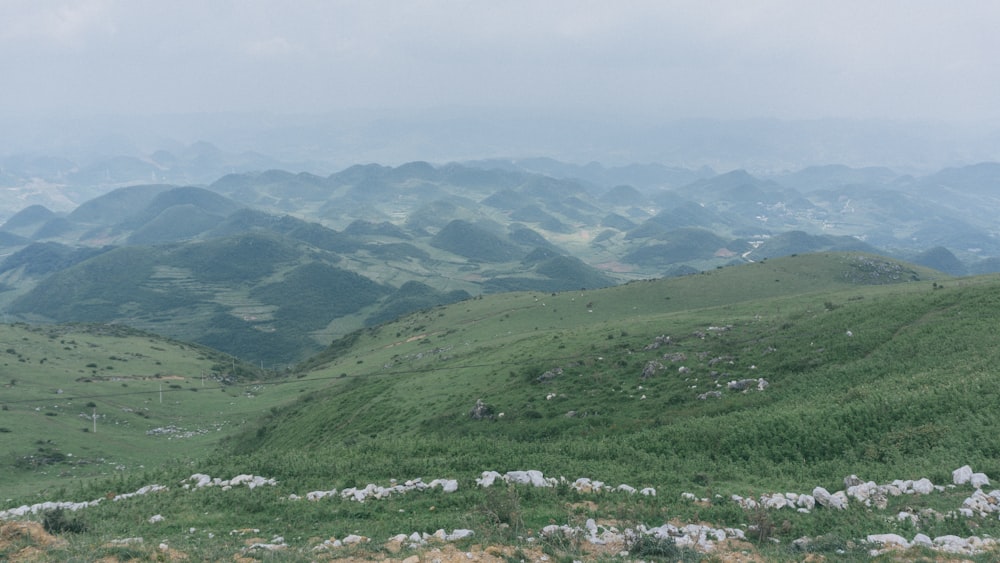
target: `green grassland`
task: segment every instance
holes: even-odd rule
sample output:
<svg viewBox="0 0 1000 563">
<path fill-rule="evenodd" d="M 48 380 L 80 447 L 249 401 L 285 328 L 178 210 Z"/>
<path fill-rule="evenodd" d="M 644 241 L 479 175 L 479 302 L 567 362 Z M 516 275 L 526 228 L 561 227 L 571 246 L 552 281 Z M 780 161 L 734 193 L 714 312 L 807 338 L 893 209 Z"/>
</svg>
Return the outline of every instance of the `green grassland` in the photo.
<svg viewBox="0 0 1000 563">
<path fill-rule="evenodd" d="M 64 490 L 84 480 L 135 471 L 196 458 L 211 451 L 221 435 L 229 435 L 257 418 L 260 412 L 290 399 L 291 387 L 276 389 L 246 382 L 260 380 L 262 372 L 217 351 L 118 326 L 78 325 L 38 326 L 0 324 L 0 409 L 0 488 L 5 498 L 25 496 L 48 499 L 54 490 Z"/>
<path fill-rule="evenodd" d="M 810 513 L 745 511 L 728 498 L 791 491 L 808 494 L 816 485 L 841 491 L 844 476 L 855 474 L 878 483 L 925 477 L 942 486 L 951 482 L 951 470 L 966 464 L 1000 479 L 1000 352 L 994 324 L 1000 308 L 1000 276 L 956 278 L 864 253 L 832 253 L 788 257 L 666 280 L 639 281 L 600 290 L 498 294 L 438 307 L 347 335 L 282 379 L 202 391 L 191 377 L 160 407 L 156 379 L 136 383 L 146 396 L 86 399 L 148 409 L 152 415 L 183 428 L 212 427 L 213 432 L 181 440 L 151 439 L 136 421 L 118 439 L 159 462 L 128 467 L 103 480 L 68 480 L 62 500 L 88 500 L 154 483 L 170 486 L 169 491 L 87 509 L 78 515 L 90 531 L 67 535 L 69 544 L 53 552 L 52 558 L 112 556 L 106 540 L 123 537 L 169 538 L 170 546 L 198 559 L 230 557 L 246 545 L 229 530 L 258 527 L 260 537 L 282 536 L 289 545 L 281 560 L 314 560 L 316 542 L 356 532 L 375 539 L 360 556 L 385 558 L 380 542 L 394 534 L 468 527 L 476 531 L 476 542 L 503 542 L 540 548 L 556 560 L 591 559 L 575 542 L 523 543 L 543 526 L 594 518 L 620 527 L 676 521 L 767 530 L 754 548 L 769 560 L 802 560 L 790 543 L 801 536 L 816 537 L 815 551 L 842 560 L 868 560 L 867 550 L 856 541 L 870 533 L 1000 536 L 997 519 L 931 518 L 917 525 L 892 518 L 899 510 L 955 511 L 972 489 L 966 486 L 933 494 L 892 497 L 886 509 L 815 510 Z M 480 472 L 537 469 L 552 477 L 587 478 L 657 489 L 657 496 L 579 493 L 565 486 L 476 488 Z M 288 495 L 417 478 L 457 478 L 459 492 L 420 491 L 364 503 L 342 500 L 288 501 Z M 113 432 L 82 432 L 92 421 L 75 412 L 52 417 L 33 410 L 12 400 L 11 410 L 22 417 L 0 441 L 28 432 L 43 438 L 48 427 L 60 423 L 61 451 L 88 452 L 82 445 Z M 179 482 L 196 472 L 224 478 L 246 473 L 277 479 L 274 488 L 184 491 Z M 173 348 L 162 359 L 133 341 L 128 349 L 163 362 L 134 372 L 196 374 L 214 362 L 182 364 L 203 353 Z M 63 479 L 35 468 L 8 481 L 52 488 Z M 766 389 L 730 390 L 728 381 L 766 379 Z M 4 507 L 40 498 L 22 486 Z M 477 420 L 469 415 L 478 399 L 487 406 L 487 416 Z M 52 397 L 49 383 L 21 400 Z M 710 500 L 706 504 L 680 500 L 682 491 Z M 132 554 L 143 559 L 158 556 L 149 545 Z M 54 340 L 40 331 L 35 347 Z M 146 520 L 155 513 L 167 519 L 156 525 Z M 7 390 L 22 396 L 21 379 Z"/>
</svg>

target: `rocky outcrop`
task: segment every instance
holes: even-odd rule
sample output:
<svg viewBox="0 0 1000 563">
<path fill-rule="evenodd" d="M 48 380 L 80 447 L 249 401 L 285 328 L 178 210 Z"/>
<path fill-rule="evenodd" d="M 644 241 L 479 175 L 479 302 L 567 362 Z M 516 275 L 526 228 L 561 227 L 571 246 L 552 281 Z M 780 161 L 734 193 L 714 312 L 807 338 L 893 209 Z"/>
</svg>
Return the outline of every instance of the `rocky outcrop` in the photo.
<svg viewBox="0 0 1000 563">
<path fill-rule="evenodd" d="M 388 487 L 373 484 L 369 484 L 361 488 L 351 487 L 338 491 L 336 489 L 311 491 L 307 493 L 304 498 L 309 501 L 315 501 L 330 497 L 338 497 L 344 500 L 359 502 L 363 503 L 367 500 L 379 500 L 414 491 L 423 491 L 438 488 L 447 493 L 458 491 L 458 481 L 451 479 L 436 479 L 426 484 L 420 477 L 402 483 L 392 480 Z M 291 500 L 300 500 L 303 498 L 295 493 L 287 497 Z"/>
<path fill-rule="evenodd" d="M 961 487 L 974 489 L 958 509 L 943 513 L 929 508 L 919 510 L 907 509 L 886 517 L 887 522 L 904 522 L 917 528 L 949 518 L 997 518 L 1000 513 L 1000 490 L 985 491 L 982 486 L 989 483 L 988 477 L 964 466 L 952 472 L 953 484 L 946 487 L 934 484 L 926 478 L 879 484 L 852 475 L 844 479 L 844 489 L 832 492 L 821 486 L 815 487 L 810 494 L 790 492 L 764 494 L 754 498 L 733 495 L 728 498 L 746 510 L 793 510 L 807 514 L 815 510 L 884 510 L 889 498 L 905 495 L 930 495 Z M 625 556 L 629 546 L 646 537 L 672 541 L 678 546 L 711 553 L 721 541 L 744 538 L 744 530 L 693 524 L 683 525 L 670 523 L 655 527 L 638 526 L 619 530 L 611 526 L 604 526 L 591 519 L 583 527 L 551 524 L 541 530 L 541 535 L 581 539 L 596 545 L 620 545 Z M 572 481 L 559 477 L 546 477 L 540 470 L 517 470 L 504 473 L 484 471 L 474 480 L 479 487 L 489 487 L 498 483 L 529 487 L 568 487 L 579 493 L 639 495 L 656 496 L 656 490 L 651 487 L 639 489 L 627 484 L 609 485 L 602 481 L 582 477 Z M 871 545 L 871 553 L 875 555 L 891 550 L 902 550 L 919 547 L 962 556 L 979 554 L 1000 548 L 997 540 L 988 537 L 928 536 L 918 532 L 911 539 L 895 533 L 871 533 L 862 540 Z M 313 491 L 301 496 L 290 494 L 287 499 L 316 501 L 327 499 L 354 502 L 382 499 L 411 492 L 438 489 L 446 493 L 456 492 L 461 484 L 458 479 L 435 479 L 429 482 L 417 478 L 401 482 L 390 480 L 389 486 L 370 484 L 362 488 L 352 487 L 341 490 Z M 109 501 L 118 501 L 170 489 L 161 485 L 149 485 L 131 493 L 115 494 L 88 502 L 46 502 L 0 511 L 0 520 L 21 518 L 56 509 L 75 511 Z M 253 488 L 278 485 L 274 479 L 244 474 L 225 480 L 197 473 L 180 482 L 182 490 L 191 492 L 211 488 L 230 490 L 237 487 Z M 439 531 L 432 534 L 400 534 L 389 540 L 414 549 L 434 541 L 457 541 L 471 536 L 472 530 Z M 351 535 L 339 540 L 331 538 L 314 548 L 318 550 L 332 549 L 370 541 L 363 536 Z M 275 537 L 269 542 L 258 542 L 246 548 L 245 552 L 282 550 L 288 548 L 283 538 Z M 699 498 L 691 493 L 681 493 L 681 500 L 709 505 L 723 497 Z M 170 513 L 154 515 L 146 519 L 149 523 L 170 522 Z M 808 543 L 809 537 L 795 541 Z"/>
<path fill-rule="evenodd" d="M 493 419 L 494 412 L 493 407 L 483 402 L 481 398 L 477 400 L 474 406 L 470 411 L 469 415 L 471 419 L 476 420 Z"/>
</svg>

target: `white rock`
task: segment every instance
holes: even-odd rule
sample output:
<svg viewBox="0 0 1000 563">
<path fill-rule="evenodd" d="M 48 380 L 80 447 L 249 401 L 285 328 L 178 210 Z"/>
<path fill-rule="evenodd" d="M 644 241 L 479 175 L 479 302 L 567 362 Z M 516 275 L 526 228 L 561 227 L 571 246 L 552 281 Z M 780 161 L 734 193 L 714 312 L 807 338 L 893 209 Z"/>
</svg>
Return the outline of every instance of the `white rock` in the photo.
<svg viewBox="0 0 1000 563">
<path fill-rule="evenodd" d="M 156 523 L 161 522 L 165 519 L 161 514 L 157 514 L 155 515 L 150 517 L 148 520 L 149 523 Z"/>
<path fill-rule="evenodd" d="M 871 497 L 879 491 L 878 485 L 872 481 L 867 482 L 848 487 L 845 494 L 849 497 L 853 497 L 867 506 L 870 506 L 871 502 Z"/>
<path fill-rule="evenodd" d="M 192 481 L 195 487 L 198 488 L 209 486 L 212 484 L 212 478 L 208 475 L 195 473 L 189 477 L 188 481 Z"/>
<path fill-rule="evenodd" d="M 987 476 L 983 473 L 975 473 L 971 475 L 970 480 L 971 485 L 978 489 L 991 484 Z"/>
<path fill-rule="evenodd" d="M 933 483 L 929 479 L 925 478 L 921 478 L 920 480 L 913 482 L 912 489 L 915 493 L 920 494 L 929 494 L 935 490 Z"/>
<path fill-rule="evenodd" d="M 901 536 L 894 534 L 874 534 L 867 536 L 867 542 L 872 543 L 876 543 L 885 546 L 898 546 L 907 549 L 911 546 L 910 542 Z"/>
<path fill-rule="evenodd" d="M 536 487 L 551 487 L 559 482 L 555 479 L 549 479 L 545 478 L 542 472 L 537 470 L 528 470 L 526 471 L 511 471 L 506 473 L 503 477 L 506 482 L 518 484 L 527 484 Z"/>
<path fill-rule="evenodd" d="M 495 471 L 485 471 L 481 473 L 481 477 L 476 479 L 477 484 L 481 487 L 489 487 L 498 479 L 502 478 L 501 474 Z"/>
<path fill-rule="evenodd" d="M 966 465 L 957 469 L 952 472 L 953 479 L 953 483 L 957 485 L 965 484 L 969 482 L 972 476 L 973 472 L 969 465 Z"/>
<path fill-rule="evenodd" d="M 950 535 L 935 537 L 933 543 L 945 550 L 956 553 L 968 549 L 969 545 L 967 540 L 958 536 Z"/>
<path fill-rule="evenodd" d="M 776 495 L 772 496 L 765 496 L 767 495 L 761 497 L 761 505 L 768 509 L 781 509 L 790 504 L 785 497 Z"/>
<path fill-rule="evenodd" d="M 449 493 L 454 492 L 458 490 L 458 481 L 451 479 L 436 479 L 430 483 L 431 487 L 440 486 L 444 492 Z"/>
<path fill-rule="evenodd" d="M 798 496 L 796 503 L 797 506 L 804 508 L 808 510 L 812 510 L 815 506 L 816 501 L 812 495 L 803 494 Z"/>
<path fill-rule="evenodd" d="M 742 529 L 736 528 L 725 528 L 726 533 L 730 537 L 734 537 L 740 540 L 745 540 L 745 533 Z"/>
<path fill-rule="evenodd" d="M 455 541 L 474 536 L 474 531 L 469 529 L 454 529 L 451 534 L 447 534 L 444 538 L 448 541 Z"/>
<path fill-rule="evenodd" d="M 847 501 L 846 496 L 842 490 L 835 494 L 832 494 L 823 487 L 817 487 L 813 490 L 812 495 L 818 504 L 827 508 L 837 509 L 842 510 L 847 508 Z"/>
</svg>

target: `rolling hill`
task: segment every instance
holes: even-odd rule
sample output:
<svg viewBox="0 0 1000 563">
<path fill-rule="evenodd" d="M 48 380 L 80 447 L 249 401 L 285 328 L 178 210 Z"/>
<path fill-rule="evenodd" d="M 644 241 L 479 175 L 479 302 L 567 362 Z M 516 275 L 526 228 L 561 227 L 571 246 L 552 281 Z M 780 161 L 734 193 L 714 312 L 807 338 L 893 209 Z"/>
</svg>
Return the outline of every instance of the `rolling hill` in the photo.
<svg viewBox="0 0 1000 563">
<path fill-rule="evenodd" d="M 74 498 L 87 499 L 158 483 L 170 485 L 159 493 L 82 509 L 77 517 L 89 530 L 52 553 L 60 557 L 113 554 L 106 539 L 126 534 L 158 537 L 189 557 L 216 558 L 253 551 L 234 530 L 255 527 L 291 561 L 325 556 L 384 557 L 385 549 L 408 556 L 435 546 L 391 547 L 384 539 L 402 533 L 471 528 L 474 536 L 458 549 L 481 553 L 473 544 L 522 549 L 520 557 L 608 558 L 595 544 L 550 536 L 545 526 L 580 526 L 592 518 L 600 529 L 644 531 L 668 522 L 742 531 L 747 541 L 710 543 L 716 549 L 776 561 L 799 561 L 804 556 L 863 560 L 870 557 L 870 534 L 989 537 L 999 530 L 995 517 L 957 515 L 970 485 L 888 496 L 878 506 L 851 495 L 846 511 L 818 504 L 808 510 L 744 505 L 740 502 L 786 491 L 843 490 L 848 475 L 878 483 L 925 478 L 937 485 L 951 484 L 953 470 L 967 464 L 994 478 L 999 475 L 997 361 L 992 328 L 1000 297 L 1000 280 L 994 275 L 959 279 L 874 254 L 849 252 L 796 255 L 670 279 L 645 280 L 594 290 L 501 293 L 438 306 L 349 334 L 281 380 L 233 383 L 213 393 L 175 390 L 211 409 L 206 393 L 233 404 L 238 391 L 249 393 L 219 417 L 230 422 L 249 404 L 263 405 L 245 426 L 224 426 L 215 435 L 228 437 L 214 454 L 187 447 L 174 463 L 79 486 Z M 36 366 L 40 355 L 59 366 L 35 393 L 50 393 L 44 414 L 15 401 L 0 415 L 47 423 L 70 419 L 66 395 L 43 391 L 67 381 L 114 374 L 176 371 L 142 363 L 168 360 L 154 353 L 166 343 L 126 340 L 136 358 L 90 336 L 14 327 L 11 339 L 23 338 L 6 363 Z M 682 544 L 683 530 L 666 543 L 611 543 L 634 557 L 699 560 L 703 543 Z M 530 469 L 557 479 L 548 486 L 475 484 L 486 473 Z M 192 475 L 263 477 L 258 488 L 184 487 Z M 162 417 L 153 377 L 139 389 L 151 416 Z M 162 457 L 185 448 L 184 438 L 173 443 L 149 434 L 134 443 L 160 444 Z M 372 537 L 371 544 L 337 547 L 322 540 L 350 534 Z M 455 493 L 417 485 L 454 478 Z M 353 495 L 381 490 L 376 484 L 398 487 L 358 503 Z M 405 293 L 416 299 L 431 289 L 407 283 Z M 39 468 L 20 467 L 13 474 L 43 479 Z M 133 557 L 151 557 L 156 547 L 138 544 Z M 64 456 L 47 466 L 53 473 L 71 467 Z M 125 397 L 94 397 L 100 409 Z M 85 360 L 96 365 L 77 374 L 72 366 Z M 610 484 L 604 493 L 591 492 L 595 480 Z M 19 394 L 28 380 L 17 380 L 7 388 Z M 99 433 L 139 432 L 98 426 Z M 591 478 L 587 489 L 575 488 L 580 477 Z M 987 561 L 995 552 L 984 551 L 972 559 Z M 21 435 L 20 421 L 8 434 Z M 191 374 L 206 367 L 176 369 Z"/>
<path fill-rule="evenodd" d="M 621 178 L 649 176 L 637 186 L 619 184 L 598 167 L 559 166 L 549 161 L 513 161 L 486 168 L 472 164 L 412 162 L 398 166 L 357 165 L 327 176 L 276 170 L 226 175 L 207 187 L 156 184 L 122 187 L 87 201 L 68 214 L 55 214 L 35 205 L 12 218 L 0 233 L 4 261 L 0 266 L 0 307 L 16 320 L 123 323 L 211 346 L 270 365 L 298 362 L 339 336 L 403 312 L 404 304 L 429 306 L 429 299 L 390 298 L 410 281 L 432 288 L 439 303 L 451 302 L 460 295 L 476 296 L 508 291 L 561 291 L 608 286 L 636 280 L 685 274 L 794 254 L 849 250 L 878 253 L 942 268 L 953 274 L 993 271 L 1000 246 L 982 210 L 996 210 L 991 192 L 998 168 L 987 164 L 951 169 L 921 178 L 889 177 L 887 170 L 820 167 L 787 176 L 761 177 L 739 169 L 717 175 L 698 170 L 684 184 L 678 171 L 654 167 L 621 171 Z M 336 269 L 341 277 L 363 278 L 382 288 L 377 295 L 361 290 L 357 308 L 292 305 L 274 295 L 329 295 L 328 287 L 305 287 L 300 280 L 321 280 L 325 277 L 290 273 L 313 267 Z M 947 198 L 978 210 L 965 216 Z M 660 173 L 664 184 L 650 183 Z"/>
</svg>

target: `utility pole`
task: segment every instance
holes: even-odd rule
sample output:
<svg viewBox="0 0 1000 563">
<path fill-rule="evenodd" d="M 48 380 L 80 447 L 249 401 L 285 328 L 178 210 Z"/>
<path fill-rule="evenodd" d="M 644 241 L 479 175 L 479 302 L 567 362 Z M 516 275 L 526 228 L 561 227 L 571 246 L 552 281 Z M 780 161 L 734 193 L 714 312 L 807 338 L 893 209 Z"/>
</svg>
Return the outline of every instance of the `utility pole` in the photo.
<svg viewBox="0 0 1000 563">
<path fill-rule="evenodd" d="M 96 423 L 97 419 L 96 412 L 96 407 L 94 407 L 92 413 L 93 429 L 93 433 L 97 434 L 96 433 Z"/>
</svg>

